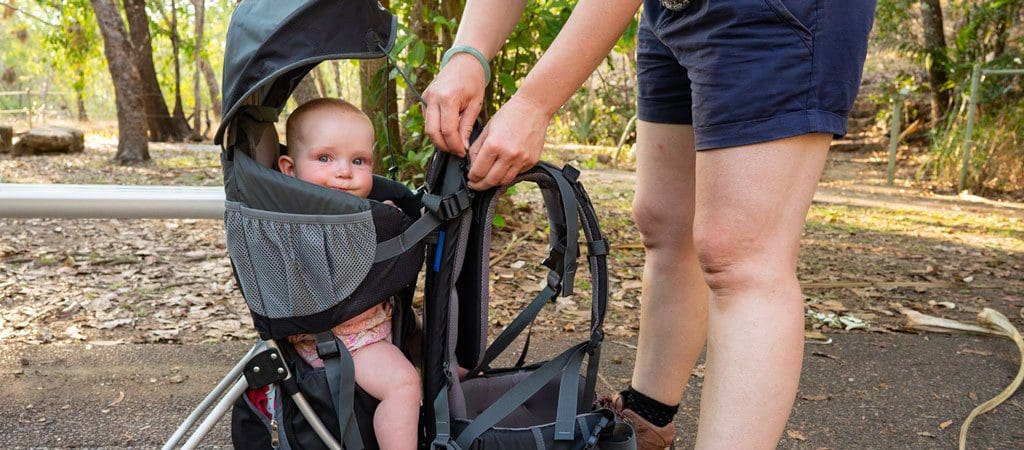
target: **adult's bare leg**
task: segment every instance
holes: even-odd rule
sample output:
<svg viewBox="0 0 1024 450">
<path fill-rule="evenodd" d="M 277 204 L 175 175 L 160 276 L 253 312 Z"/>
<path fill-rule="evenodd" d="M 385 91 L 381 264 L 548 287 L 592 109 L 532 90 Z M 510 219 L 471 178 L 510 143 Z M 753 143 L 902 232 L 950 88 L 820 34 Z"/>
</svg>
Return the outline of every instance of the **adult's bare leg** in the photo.
<svg viewBox="0 0 1024 450">
<path fill-rule="evenodd" d="M 791 411 L 799 379 L 803 349 L 803 301 L 796 271 L 799 242 L 806 214 L 825 162 L 831 136 L 824 134 L 812 134 L 753 145 L 700 152 L 696 158 L 696 209 L 694 232 L 699 260 L 711 292 L 708 315 L 708 356 L 697 442 L 697 449 L 742 449 L 775 448 Z"/>
<path fill-rule="evenodd" d="M 679 403 L 690 373 L 705 344 L 708 292 L 698 262 L 693 238 L 695 153 L 693 127 L 688 125 L 662 124 L 639 121 L 637 125 L 637 183 L 633 205 L 633 213 L 646 252 L 643 276 L 639 340 L 631 385 L 636 390 L 664 404 L 673 405 Z"/>
</svg>

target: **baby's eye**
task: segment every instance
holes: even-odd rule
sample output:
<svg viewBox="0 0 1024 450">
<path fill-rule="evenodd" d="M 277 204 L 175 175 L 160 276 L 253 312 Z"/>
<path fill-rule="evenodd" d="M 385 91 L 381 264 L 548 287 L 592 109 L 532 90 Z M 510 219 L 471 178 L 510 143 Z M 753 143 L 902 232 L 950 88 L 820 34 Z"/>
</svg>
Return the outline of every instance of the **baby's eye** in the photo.
<svg viewBox="0 0 1024 450">
<path fill-rule="evenodd" d="M 364 163 L 364 159 L 362 158 L 356 158 L 353 160 L 353 164 L 356 165 L 363 165 Z"/>
<path fill-rule="evenodd" d="M 325 162 L 323 163 L 330 162 L 330 157 L 327 155 L 319 155 L 317 159 L 320 162 Z"/>
</svg>

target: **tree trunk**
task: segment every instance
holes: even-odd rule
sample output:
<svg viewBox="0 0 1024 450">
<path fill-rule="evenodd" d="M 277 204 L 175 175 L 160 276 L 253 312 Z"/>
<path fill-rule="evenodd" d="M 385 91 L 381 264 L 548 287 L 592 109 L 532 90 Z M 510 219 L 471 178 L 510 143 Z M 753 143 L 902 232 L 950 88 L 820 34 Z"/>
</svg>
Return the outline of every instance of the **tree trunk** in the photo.
<svg viewBox="0 0 1024 450">
<path fill-rule="evenodd" d="M 195 15 L 195 35 L 194 62 L 193 87 L 194 108 L 193 117 L 194 122 L 192 139 L 196 141 L 200 141 L 204 139 L 202 132 L 203 127 L 201 110 L 202 110 L 201 92 L 200 88 L 201 68 L 201 55 L 203 40 L 204 16 L 204 0 L 193 0 L 192 3 L 194 7 Z"/>
<path fill-rule="evenodd" d="M 441 11 L 444 16 L 449 19 L 454 18 L 456 23 L 461 23 L 462 15 L 465 4 L 465 0 L 441 0 Z M 456 30 L 452 29 L 453 30 L 444 30 L 439 37 L 442 50 L 446 50 L 451 47 L 454 41 Z"/>
<path fill-rule="evenodd" d="M 344 97 L 344 93 L 341 72 L 340 61 L 334 60 L 336 61 L 332 61 L 331 65 L 333 72 L 337 97 Z"/>
<path fill-rule="evenodd" d="M 176 126 L 169 112 L 156 76 L 148 17 L 145 10 L 146 4 L 145 0 L 124 0 L 125 10 L 128 21 L 130 35 L 133 49 L 135 65 L 139 73 L 143 89 L 143 99 L 150 140 L 155 142 L 178 141 L 182 140 L 185 136 L 178 133 L 182 127 Z"/>
<path fill-rule="evenodd" d="M 221 118 L 222 109 L 219 86 L 215 73 L 207 58 L 203 58 L 201 61 L 201 68 L 208 87 L 209 95 L 212 107 L 216 116 Z"/>
<path fill-rule="evenodd" d="M 80 90 L 76 94 L 77 118 L 78 122 L 89 122 L 89 118 L 87 112 L 85 108 L 85 104 L 83 94 Z"/>
<path fill-rule="evenodd" d="M 147 137 L 147 125 L 145 120 L 140 77 L 133 61 L 131 45 L 117 4 L 112 0 L 91 0 L 104 42 L 104 51 L 114 86 L 118 123 L 118 149 L 114 160 L 122 164 L 140 163 L 150 159 Z"/>
<path fill-rule="evenodd" d="M 322 97 L 326 97 L 330 95 L 326 84 L 324 78 L 325 78 L 321 70 L 323 65 L 321 64 L 314 68 L 310 73 L 313 78 L 316 85 L 318 91 Z"/>
<path fill-rule="evenodd" d="M 313 74 L 309 73 L 303 78 L 293 92 L 292 96 L 298 105 L 301 105 L 313 99 L 318 98 L 321 96 L 313 79 Z"/>
<path fill-rule="evenodd" d="M 73 89 L 75 93 L 76 104 L 77 108 L 77 120 L 80 122 L 89 122 L 84 100 L 85 78 L 84 70 L 79 67 L 76 71 L 76 81 L 73 85 Z"/>
<path fill-rule="evenodd" d="M 374 156 L 374 164 L 375 172 L 382 174 L 386 173 L 388 168 L 383 165 L 383 158 L 388 151 L 403 153 L 398 117 L 397 97 L 396 92 L 397 87 L 395 81 L 389 78 L 384 59 L 368 59 L 360 61 L 361 108 L 371 119 L 374 124 L 377 141 L 377 148 L 384 150 L 376 152 Z"/>
<path fill-rule="evenodd" d="M 414 86 L 406 86 L 403 109 L 408 110 L 414 106 L 418 101 L 413 89 L 422 93 L 430 78 L 431 68 L 437 68 L 437 61 L 433 61 L 438 45 L 436 35 L 433 31 L 434 25 L 425 15 L 428 11 L 436 10 L 437 6 L 437 0 L 430 2 L 413 2 L 410 6 L 410 31 L 428 48 L 425 62 L 417 67 L 407 68 L 414 79 Z"/>
<path fill-rule="evenodd" d="M 171 0 L 170 6 L 171 14 L 169 26 L 170 28 L 170 37 L 172 45 L 174 72 L 174 90 L 175 102 L 173 110 L 174 121 L 182 125 L 183 136 L 188 136 L 191 132 L 184 114 L 181 93 L 180 46 L 180 36 L 177 29 L 177 15 L 176 0 Z"/>
<path fill-rule="evenodd" d="M 929 83 L 932 91 L 931 106 L 931 119 L 934 124 L 944 115 L 949 104 L 950 98 L 949 92 L 945 87 L 948 80 L 946 45 L 943 28 L 943 20 L 940 0 L 922 0 L 920 5 L 924 39 L 925 51 L 929 57 L 927 62 L 929 77 Z"/>
</svg>

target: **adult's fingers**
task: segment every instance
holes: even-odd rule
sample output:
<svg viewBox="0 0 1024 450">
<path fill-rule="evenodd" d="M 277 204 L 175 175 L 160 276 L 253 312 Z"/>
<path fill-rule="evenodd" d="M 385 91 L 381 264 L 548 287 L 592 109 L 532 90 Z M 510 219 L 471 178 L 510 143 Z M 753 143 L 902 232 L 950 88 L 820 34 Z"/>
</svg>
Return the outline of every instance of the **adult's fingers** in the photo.
<svg viewBox="0 0 1024 450">
<path fill-rule="evenodd" d="M 456 154 L 465 154 L 466 149 L 461 139 L 459 113 L 459 108 L 455 101 L 450 97 L 445 101 L 439 103 L 440 108 L 439 121 L 440 132 L 441 141 L 443 141 L 447 150 Z"/>
<path fill-rule="evenodd" d="M 475 182 L 471 182 L 469 186 L 475 190 L 482 190 L 501 185 L 507 173 L 517 171 L 511 164 L 511 161 L 499 155 L 495 161 L 490 167 L 487 173 L 479 180 Z"/>
<path fill-rule="evenodd" d="M 439 102 L 431 98 L 427 98 L 427 104 L 423 106 L 424 120 L 424 132 L 441 150 L 445 151 L 449 150 L 443 140 L 440 133 L 440 107 Z"/>
<path fill-rule="evenodd" d="M 482 108 L 482 103 L 473 100 L 462 113 L 459 124 L 459 129 L 463 147 L 468 150 L 469 148 L 469 140 L 471 136 L 475 122 Z"/>
<path fill-rule="evenodd" d="M 498 185 L 507 185 L 511 184 L 514 179 L 523 171 L 523 168 L 521 167 L 510 166 L 509 169 L 501 179 Z"/>
</svg>

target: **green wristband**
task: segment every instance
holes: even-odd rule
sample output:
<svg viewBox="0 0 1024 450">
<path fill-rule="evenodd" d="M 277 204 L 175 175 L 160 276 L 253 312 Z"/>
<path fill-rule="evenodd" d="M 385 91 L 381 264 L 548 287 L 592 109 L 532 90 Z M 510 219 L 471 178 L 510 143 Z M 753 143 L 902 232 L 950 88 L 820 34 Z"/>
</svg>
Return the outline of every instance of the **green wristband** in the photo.
<svg viewBox="0 0 1024 450">
<path fill-rule="evenodd" d="M 491 79 L 491 71 L 488 61 L 480 51 L 468 45 L 455 45 L 445 52 L 442 58 L 441 65 L 442 67 L 447 64 L 450 59 L 456 54 L 461 53 L 466 53 L 472 55 L 481 63 L 484 71 L 485 85 L 489 83 Z"/>
</svg>

